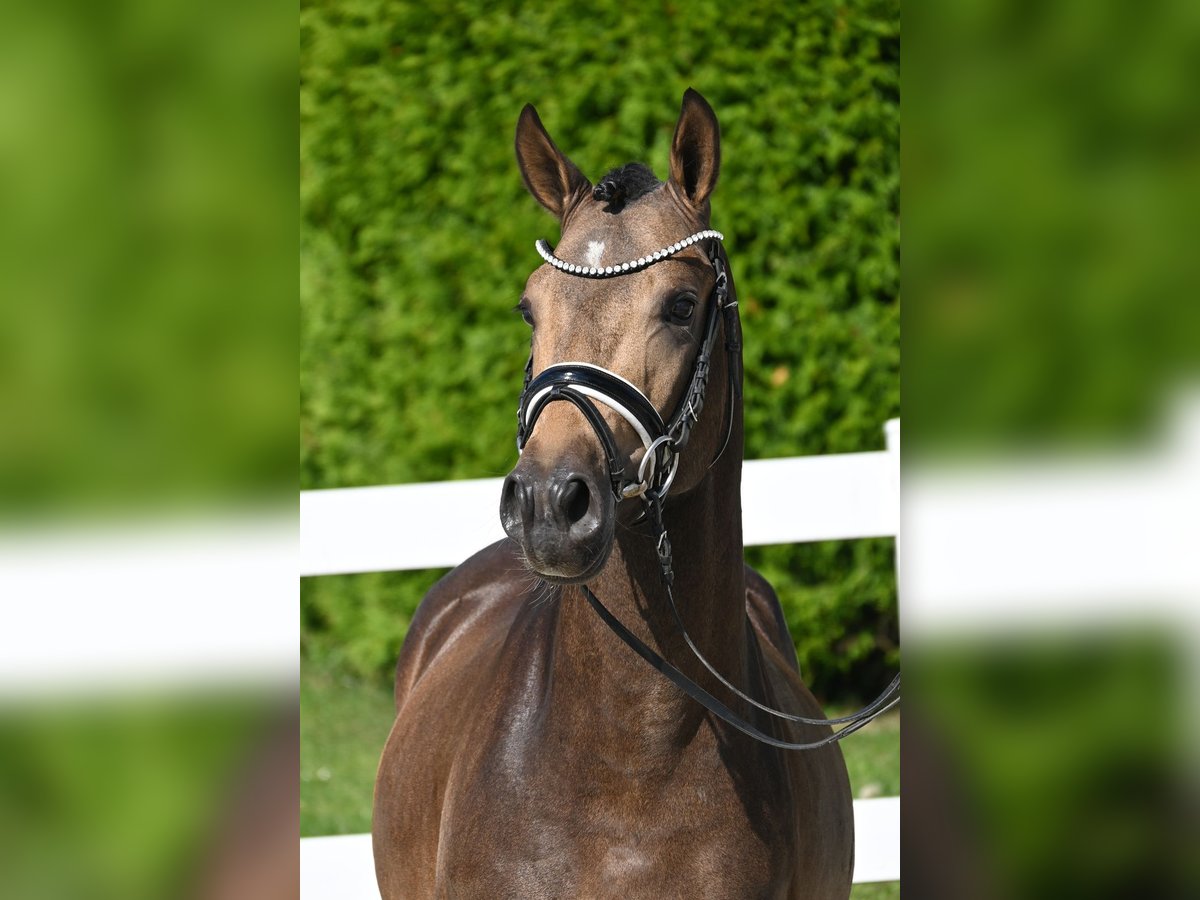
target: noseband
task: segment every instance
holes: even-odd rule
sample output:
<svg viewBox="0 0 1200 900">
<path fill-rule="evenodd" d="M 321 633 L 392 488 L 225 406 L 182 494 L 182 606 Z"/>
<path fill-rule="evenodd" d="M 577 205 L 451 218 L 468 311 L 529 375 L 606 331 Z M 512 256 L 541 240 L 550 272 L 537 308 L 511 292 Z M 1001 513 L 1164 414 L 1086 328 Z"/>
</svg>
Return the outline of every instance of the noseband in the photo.
<svg viewBox="0 0 1200 900">
<path fill-rule="evenodd" d="M 741 331 L 736 299 L 730 300 L 727 268 L 720 245 L 722 233 L 706 229 L 654 253 L 616 266 L 582 266 L 559 259 L 543 239 L 534 245 L 546 263 L 569 275 L 602 280 L 640 271 L 702 241 L 708 241 L 707 256 L 716 273 L 702 341 L 687 389 L 677 409 L 666 423 L 642 390 L 621 376 L 593 363 L 569 362 L 549 366 L 533 379 L 531 348 L 518 410 L 517 447 L 521 452 L 546 405 L 557 400 L 570 402 L 584 415 L 603 447 L 616 501 L 641 496 L 657 534 L 656 547 L 663 581 L 674 620 L 691 652 L 724 687 L 756 709 L 786 721 L 817 726 L 845 725 L 842 729 L 814 742 L 798 743 L 781 740 L 745 720 L 653 650 L 617 619 L 586 585 L 581 585 L 585 598 L 610 629 L 648 663 L 721 720 L 753 738 L 779 748 L 792 750 L 815 749 L 847 737 L 899 702 L 900 675 L 896 675 L 884 692 L 865 708 L 839 719 L 813 719 L 773 709 L 751 698 L 722 676 L 703 656 L 685 628 L 674 597 L 672 551 L 661 511 L 679 466 L 680 456 L 702 411 L 719 321 L 723 316 L 729 375 L 728 422 L 724 439 L 709 468 L 723 455 L 733 430 L 735 402 L 741 389 Z M 645 450 L 634 477 L 628 476 L 613 432 L 592 400 L 606 405 L 627 422 L 637 434 Z"/>
</svg>

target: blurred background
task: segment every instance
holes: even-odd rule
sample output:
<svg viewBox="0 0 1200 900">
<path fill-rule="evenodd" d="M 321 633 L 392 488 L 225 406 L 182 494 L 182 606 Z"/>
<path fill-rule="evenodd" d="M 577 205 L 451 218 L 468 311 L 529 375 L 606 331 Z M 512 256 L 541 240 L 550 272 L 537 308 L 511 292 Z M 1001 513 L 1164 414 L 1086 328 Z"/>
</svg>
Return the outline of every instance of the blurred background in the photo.
<svg viewBox="0 0 1200 900">
<path fill-rule="evenodd" d="M 905 245 L 905 437 L 900 606 L 908 692 L 905 706 L 903 871 L 906 887 L 920 897 L 1172 897 L 1197 895 L 1197 652 L 1200 648 L 1200 394 L 1200 256 L 1200 110 L 1194 89 L 1200 58 L 1200 7 L 1183 2 L 1019 4 L 974 0 L 927 3 L 906 12 L 904 139 Z"/>
<path fill-rule="evenodd" d="M 360 778 L 369 786 L 391 708 L 385 680 L 412 606 L 436 575 L 311 579 L 295 590 L 295 9 L 259 4 L 155 4 L 10 3 L 0 30 L 0 691 L 0 864 L 6 897 L 294 896 L 298 773 L 309 834 L 365 828 Z M 906 13 L 905 104 L 905 525 L 898 549 L 906 671 L 904 879 L 919 897 L 1193 896 L 1197 885 L 1197 438 L 1200 128 L 1200 11 L 1187 2 L 1018 4 L 930 3 Z M 713 206 L 746 297 L 749 457 L 881 448 L 881 423 L 898 412 L 898 5 L 852 3 L 543 10 L 303 3 L 300 32 L 300 483 L 303 489 L 502 474 L 512 461 L 512 406 L 524 351 L 512 307 L 539 236 L 554 240 L 553 222 L 522 192 L 508 146 L 516 111 L 531 100 L 561 145 L 590 176 L 635 157 L 662 171 L 680 93 L 690 84 L 708 96 L 722 121 L 727 157 Z M 890 542 L 755 551 L 785 600 L 803 660 L 828 703 L 852 703 L 898 660 Z M 896 792 L 894 734 L 865 768 Z M 296 645 L 302 644 L 305 736 L 297 759 Z"/>
<path fill-rule="evenodd" d="M 0 889 L 11 898 L 294 897 L 296 884 L 297 648 L 295 565 L 295 9 L 265 4 L 162 4 L 143 1 L 17 3 L 0 14 Z"/>
<path fill-rule="evenodd" d="M 628 160 L 644 161 L 663 178 L 683 90 L 693 86 L 707 98 L 721 123 L 723 154 L 712 225 L 723 232 L 738 285 L 746 348 L 746 458 L 883 450 L 885 421 L 899 415 L 899 13 L 896 2 L 785 4 L 654 3 L 532 4 L 465 2 L 446 5 L 326 0 L 301 4 L 301 488 L 314 489 L 502 476 L 515 464 L 514 417 L 529 340 L 514 306 L 537 259 L 534 240 L 558 241 L 558 224 L 526 193 L 514 160 L 513 135 L 520 108 L 532 102 L 558 145 L 593 180 Z M 367 831 L 375 764 L 392 722 L 392 674 L 410 615 L 441 571 L 305 578 L 301 587 L 302 697 L 301 828 L 304 835 Z M 746 554 L 779 591 L 807 680 L 830 708 L 854 707 L 878 694 L 899 664 L 893 540 L 872 539 L 756 548 Z M 898 721 L 894 717 L 849 752 L 858 787 L 875 794 L 898 794 Z M 862 896 L 894 896 L 894 889 L 864 888 Z"/>
</svg>

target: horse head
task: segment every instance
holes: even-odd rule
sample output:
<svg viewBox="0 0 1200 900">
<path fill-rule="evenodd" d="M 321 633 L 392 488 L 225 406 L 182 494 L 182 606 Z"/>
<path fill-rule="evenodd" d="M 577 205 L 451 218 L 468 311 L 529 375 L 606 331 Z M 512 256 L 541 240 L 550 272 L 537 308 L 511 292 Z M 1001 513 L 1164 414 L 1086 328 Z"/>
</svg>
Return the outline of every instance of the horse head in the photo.
<svg viewBox="0 0 1200 900">
<path fill-rule="evenodd" d="M 686 91 L 671 148 L 669 178 L 663 183 L 646 166 L 633 162 L 610 172 L 594 186 L 556 146 L 531 105 L 522 110 L 516 130 L 516 155 L 525 184 L 534 198 L 559 219 L 562 237 L 554 250 L 539 240 L 538 249 L 545 261 L 528 279 L 519 307 L 532 332 L 530 360 L 519 415 L 520 461 L 504 482 L 500 511 L 506 534 L 519 544 L 530 567 L 545 579 L 563 584 L 584 582 L 602 570 L 611 552 L 618 519 L 629 522 L 639 511 L 632 497 L 684 493 L 698 486 L 733 431 L 735 398 L 740 382 L 736 315 L 718 232 L 709 230 L 709 199 L 719 171 L 719 127 L 711 107 L 697 92 Z M 725 395 L 708 399 L 714 413 L 700 417 L 710 372 L 715 385 L 729 384 Z M 727 356 L 712 352 L 723 312 Z"/>
</svg>

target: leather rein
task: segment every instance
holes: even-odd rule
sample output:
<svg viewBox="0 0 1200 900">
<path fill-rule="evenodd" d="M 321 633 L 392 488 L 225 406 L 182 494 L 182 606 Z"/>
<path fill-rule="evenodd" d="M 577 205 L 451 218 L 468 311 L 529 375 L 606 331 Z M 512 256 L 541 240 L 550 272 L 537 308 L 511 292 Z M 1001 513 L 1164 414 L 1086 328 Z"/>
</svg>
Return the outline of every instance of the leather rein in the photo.
<svg viewBox="0 0 1200 900">
<path fill-rule="evenodd" d="M 716 273 L 702 340 L 683 401 L 666 423 L 642 390 L 617 374 L 591 363 L 569 362 L 548 366 L 534 379 L 532 349 L 527 363 L 518 412 L 517 447 L 522 451 L 542 411 L 553 401 L 567 401 L 577 407 L 591 426 L 603 448 L 616 501 L 640 496 L 646 508 L 640 520 L 649 519 L 657 533 L 656 550 L 671 612 L 683 639 L 695 657 L 723 686 L 752 707 L 784 721 L 817 726 L 845 726 L 815 742 L 797 743 L 776 738 L 747 721 L 644 643 L 619 620 L 585 584 L 580 586 L 589 605 L 617 636 L 650 665 L 723 722 L 757 740 L 787 750 L 817 749 L 851 735 L 900 701 L 900 677 L 898 673 L 880 696 L 858 712 L 835 719 L 806 718 L 769 707 L 743 693 L 708 662 L 687 632 L 673 594 L 674 575 L 670 541 L 663 520 L 663 505 L 677 472 L 680 456 L 703 409 L 710 367 L 720 325 L 723 318 L 729 376 L 729 416 L 724 440 L 709 468 L 725 453 L 733 429 L 735 402 L 740 393 L 742 363 L 740 322 L 736 299 L 731 300 L 728 274 L 719 231 L 701 231 L 654 254 L 625 265 L 603 269 L 577 267 L 559 260 L 542 240 L 536 246 L 545 261 L 568 274 L 591 278 L 619 277 L 671 257 L 692 244 L 707 243 L 707 256 Z M 646 449 L 635 473 L 627 473 L 613 433 L 595 403 L 607 405 L 631 425 Z"/>
</svg>

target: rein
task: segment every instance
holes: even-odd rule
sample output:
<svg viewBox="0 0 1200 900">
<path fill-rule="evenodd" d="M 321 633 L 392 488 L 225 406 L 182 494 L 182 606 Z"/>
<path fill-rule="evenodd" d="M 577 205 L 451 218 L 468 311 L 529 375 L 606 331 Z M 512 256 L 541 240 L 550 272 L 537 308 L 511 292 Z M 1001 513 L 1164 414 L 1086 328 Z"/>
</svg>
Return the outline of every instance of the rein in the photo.
<svg viewBox="0 0 1200 900">
<path fill-rule="evenodd" d="M 752 738 L 784 750 L 807 750 L 826 746 L 857 731 L 900 701 L 900 677 L 898 673 L 878 698 L 859 711 L 837 719 L 817 719 L 792 714 L 761 704 L 737 688 L 707 661 L 686 630 L 672 591 L 674 578 L 671 546 L 663 518 L 663 505 L 678 468 L 680 456 L 703 409 L 709 373 L 719 325 L 723 317 L 729 376 L 728 421 L 724 441 L 708 468 L 712 468 L 727 448 L 734 422 L 734 410 L 741 383 L 741 330 L 736 299 L 730 301 L 728 272 L 721 247 L 722 233 L 706 229 L 654 253 L 616 266 L 586 268 L 559 259 L 543 239 L 534 245 L 545 262 L 567 274 L 596 279 L 616 277 L 646 268 L 700 242 L 708 240 L 707 255 L 716 273 L 703 338 L 683 400 L 667 423 L 639 387 L 601 366 L 577 361 L 551 365 L 533 379 L 531 350 L 518 409 L 517 447 L 522 451 L 543 409 L 559 399 L 576 405 L 593 429 L 604 451 L 616 501 L 640 496 L 647 507 L 642 518 L 649 518 L 657 532 L 656 547 L 662 578 L 674 620 L 691 653 L 729 691 L 758 710 L 786 721 L 810 725 L 844 725 L 842 729 L 814 742 L 794 743 L 773 737 L 741 717 L 638 638 L 583 584 L 584 597 L 604 623 L 639 656 L 719 719 Z M 592 400 L 606 405 L 629 423 L 646 450 L 633 478 L 626 473 L 613 432 Z"/>
</svg>

